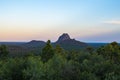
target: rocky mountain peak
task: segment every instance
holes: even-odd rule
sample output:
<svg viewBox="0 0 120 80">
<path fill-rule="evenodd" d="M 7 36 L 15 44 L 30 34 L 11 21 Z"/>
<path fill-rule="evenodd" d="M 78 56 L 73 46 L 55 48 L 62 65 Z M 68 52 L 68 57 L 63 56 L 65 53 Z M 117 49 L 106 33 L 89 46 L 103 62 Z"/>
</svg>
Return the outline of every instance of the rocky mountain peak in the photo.
<svg viewBox="0 0 120 80">
<path fill-rule="evenodd" d="M 70 40 L 71 39 L 69 35 L 67 33 L 63 33 L 59 38 L 57 42 L 60 42 L 66 40 Z"/>
</svg>

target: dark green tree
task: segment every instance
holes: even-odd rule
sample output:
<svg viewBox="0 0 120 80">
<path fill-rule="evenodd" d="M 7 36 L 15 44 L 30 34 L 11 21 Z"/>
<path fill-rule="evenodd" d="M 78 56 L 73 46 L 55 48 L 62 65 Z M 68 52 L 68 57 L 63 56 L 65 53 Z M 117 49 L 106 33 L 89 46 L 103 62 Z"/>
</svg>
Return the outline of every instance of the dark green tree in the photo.
<svg viewBox="0 0 120 80">
<path fill-rule="evenodd" d="M 5 60 L 0 61 L 0 80 L 25 80 L 23 79 L 23 75 L 22 72 L 23 74 L 22 70 L 25 68 L 24 63 L 24 62 L 23 58 L 8 58 L 4 61 Z"/>
<path fill-rule="evenodd" d="M 90 46 L 89 46 L 85 49 L 90 53 L 92 53 L 94 50 L 94 48 Z"/>
<path fill-rule="evenodd" d="M 44 61 L 42 62 L 46 62 L 51 58 L 52 58 L 54 54 L 54 50 L 51 44 L 50 40 L 48 40 L 45 46 L 42 50 L 41 59 Z"/>
<path fill-rule="evenodd" d="M 103 55 L 104 58 L 111 60 L 111 61 L 116 63 L 120 63 L 119 59 L 120 57 L 120 47 L 118 43 L 117 42 L 113 42 L 111 43 L 101 47 L 98 49 L 97 50 L 98 54 Z"/>
<path fill-rule="evenodd" d="M 46 77 L 44 71 L 46 70 L 44 68 L 45 67 L 42 61 L 41 61 L 40 57 L 35 57 L 35 56 L 29 56 L 26 62 L 27 66 L 26 69 L 23 70 L 23 76 L 24 76 L 24 80 L 45 80 L 45 78 Z M 21 80 L 23 80 L 22 78 Z M 44 76 L 45 76 L 45 77 Z"/>
<path fill-rule="evenodd" d="M 6 57 L 8 54 L 9 53 L 6 45 L 1 45 L 0 48 L 0 57 Z"/>
<path fill-rule="evenodd" d="M 56 45 L 55 48 L 55 52 L 58 53 L 63 53 L 63 48 L 60 47 L 60 45 Z"/>
</svg>

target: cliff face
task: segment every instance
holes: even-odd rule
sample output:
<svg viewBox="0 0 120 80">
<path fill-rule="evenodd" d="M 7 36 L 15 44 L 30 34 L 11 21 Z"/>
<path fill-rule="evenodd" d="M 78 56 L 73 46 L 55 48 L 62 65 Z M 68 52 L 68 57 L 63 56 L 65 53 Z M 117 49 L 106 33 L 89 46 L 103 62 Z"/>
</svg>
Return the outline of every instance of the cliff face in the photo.
<svg viewBox="0 0 120 80">
<path fill-rule="evenodd" d="M 58 43 L 63 41 L 66 40 L 70 40 L 71 39 L 69 35 L 67 33 L 63 33 L 58 39 L 57 43 L 58 41 Z"/>
<path fill-rule="evenodd" d="M 79 49 L 81 47 L 86 47 L 88 45 L 86 43 L 78 41 L 74 39 L 71 39 L 69 35 L 66 33 L 65 33 L 61 35 L 55 43 L 55 44 L 59 44 L 61 46 L 65 48 L 69 47 L 72 48 L 78 48 Z"/>
</svg>

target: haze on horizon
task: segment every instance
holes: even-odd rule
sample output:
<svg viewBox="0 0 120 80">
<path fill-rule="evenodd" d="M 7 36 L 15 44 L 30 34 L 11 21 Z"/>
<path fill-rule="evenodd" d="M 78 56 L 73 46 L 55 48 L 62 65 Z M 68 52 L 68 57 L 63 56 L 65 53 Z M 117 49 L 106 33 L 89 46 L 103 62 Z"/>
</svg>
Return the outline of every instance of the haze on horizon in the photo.
<svg viewBox="0 0 120 80">
<path fill-rule="evenodd" d="M 118 0 L 0 0 L 0 41 L 21 41 L 40 40 L 47 40 L 49 39 L 53 41 L 56 41 L 58 37 L 59 36 L 63 33 L 68 33 L 71 37 L 81 41 L 88 42 L 109 42 L 116 41 L 120 42 L 120 36 L 119 38 L 120 32 L 120 1 Z"/>
</svg>

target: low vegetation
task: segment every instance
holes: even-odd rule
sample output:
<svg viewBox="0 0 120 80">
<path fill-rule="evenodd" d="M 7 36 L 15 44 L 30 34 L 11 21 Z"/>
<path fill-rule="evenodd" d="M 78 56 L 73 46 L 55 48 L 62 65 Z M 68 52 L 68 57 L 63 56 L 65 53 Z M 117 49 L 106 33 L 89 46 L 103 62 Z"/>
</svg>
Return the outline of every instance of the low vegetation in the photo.
<svg viewBox="0 0 120 80">
<path fill-rule="evenodd" d="M 76 51 L 66 51 L 63 49 L 58 45 L 55 45 L 57 46 L 53 48 L 51 45 L 50 41 L 48 41 L 43 49 L 41 54 L 37 55 L 31 53 L 28 55 L 27 55 L 20 57 L 12 57 L 8 56 L 9 54 L 5 45 L 1 45 L 0 48 L 0 80 L 120 80 L 120 47 L 117 42 L 113 42 L 104 46 L 99 47 L 101 48 L 95 49 L 91 47 L 87 47 L 86 50 Z"/>
</svg>

